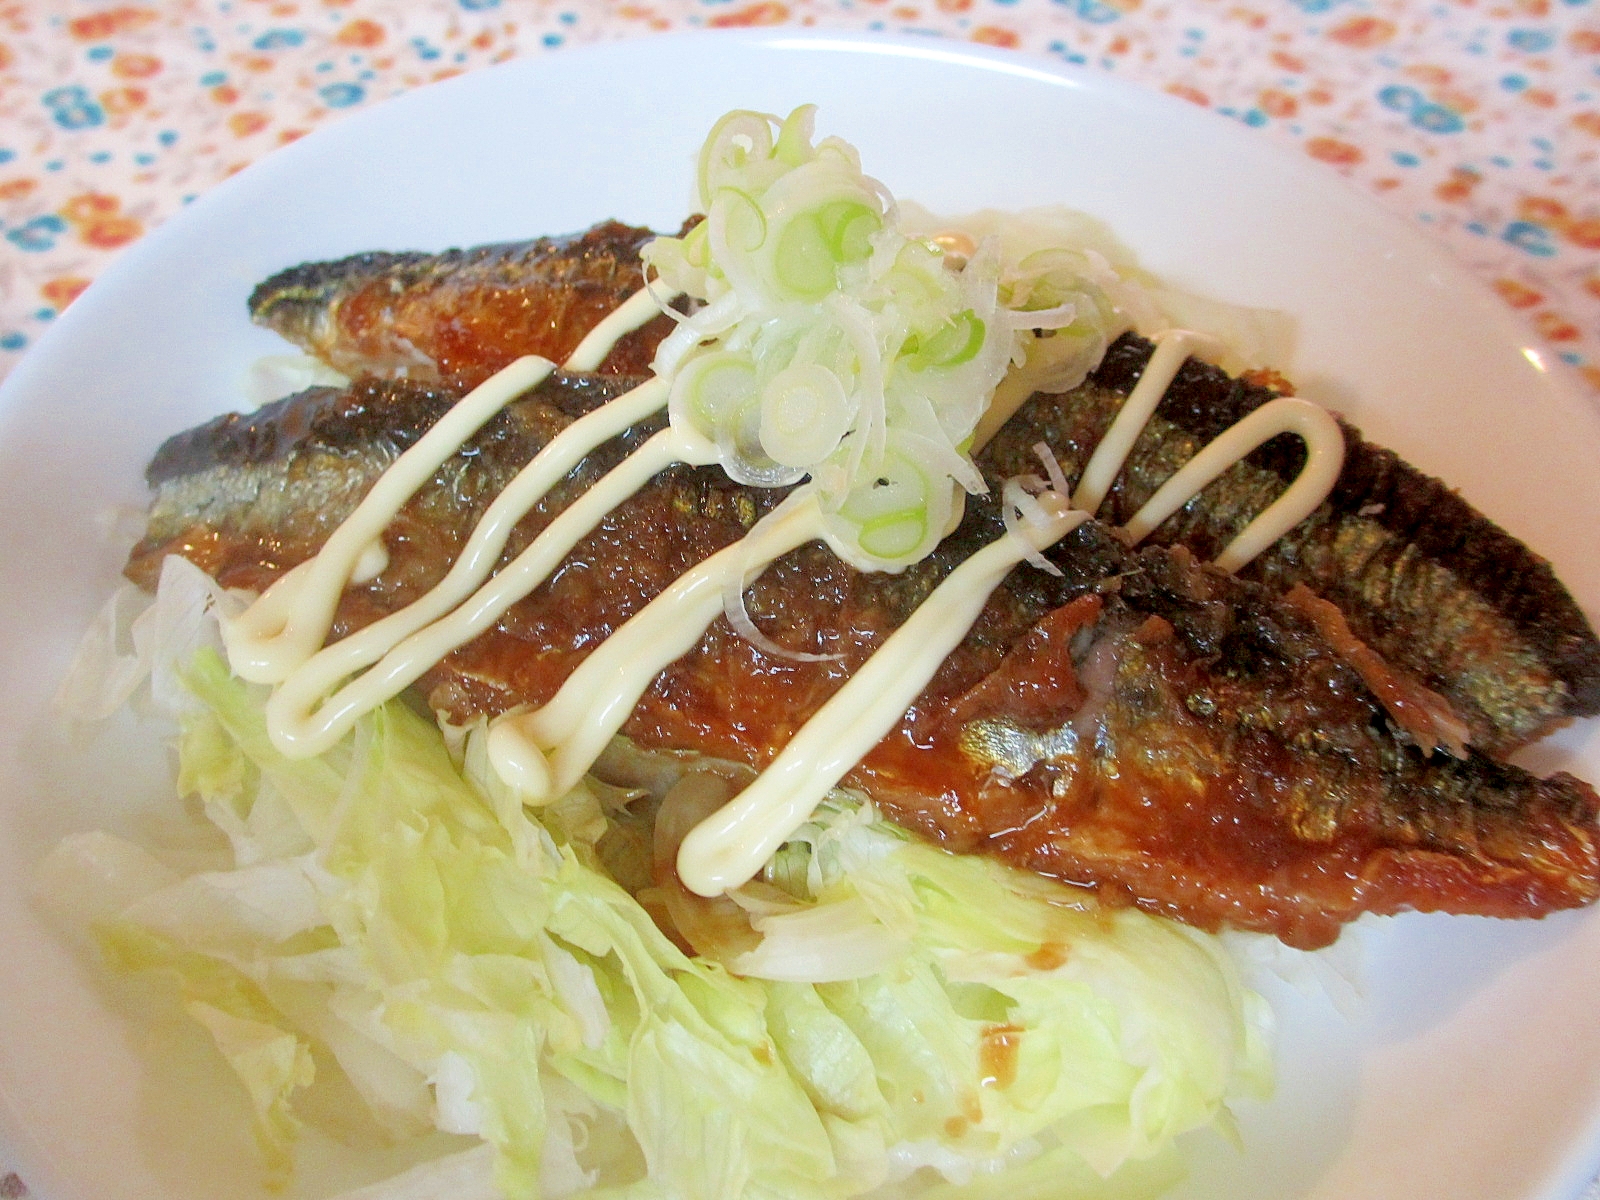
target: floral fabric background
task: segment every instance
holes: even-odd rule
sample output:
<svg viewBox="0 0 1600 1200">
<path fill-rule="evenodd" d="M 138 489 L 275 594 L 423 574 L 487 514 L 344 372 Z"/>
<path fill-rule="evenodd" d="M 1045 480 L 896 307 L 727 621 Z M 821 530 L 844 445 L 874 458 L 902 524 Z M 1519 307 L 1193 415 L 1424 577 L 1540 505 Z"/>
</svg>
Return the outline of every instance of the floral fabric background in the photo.
<svg viewBox="0 0 1600 1200">
<path fill-rule="evenodd" d="M 505 0 L 0 0 L 0 376 L 11 368 L 53 320 L 128 245 L 217 182 L 276 148 L 354 110 L 436 80 L 519 56 L 550 54 L 583 43 L 692 28 L 788 25 L 883 31 L 981 42 L 1117 75 L 1239 120 L 1286 150 L 1321 161 L 1442 241 L 1525 320 L 1532 352 L 1600 398 L 1600 8 L 1595 0 L 657 0 L 629 4 Z M 0 1152 L 0 1199 L 27 1195 Z"/>
<path fill-rule="evenodd" d="M 1600 12 L 1591 0 L 678 0 L 602 4 L 535 0 L 79 0 L 0 1 L 0 373 L 9 367 L 118 251 L 219 180 L 279 146 L 341 116 L 419 85 L 514 57 L 552 53 L 586 42 L 689 28 L 791 24 L 877 30 L 975 41 L 1106 71 L 1212 109 L 1351 178 L 1391 208 L 1434 232 L 1522 317 L 1542 357 L 1600 396 Z"/>
</svg>

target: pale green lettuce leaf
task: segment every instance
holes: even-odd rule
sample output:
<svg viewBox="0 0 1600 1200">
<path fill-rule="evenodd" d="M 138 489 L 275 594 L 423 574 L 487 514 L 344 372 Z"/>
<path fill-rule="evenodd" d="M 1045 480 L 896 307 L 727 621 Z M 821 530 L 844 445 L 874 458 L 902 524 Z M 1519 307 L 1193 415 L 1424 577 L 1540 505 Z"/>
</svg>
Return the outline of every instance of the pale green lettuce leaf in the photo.
<svg viewBox="0 0 1600 1200">
<path fill-rule="evenodd" d="M 482 1138 L 493 1159 L 461 1158 L 442 1170 L 513 1197 L 569 1195 L 837 1200 L 883 1186 L 889 1194 L 955 1180 L 979 1195 L 1014 1186 L 1019 1197 L 1070 1180 L 1069 1196 L 1133 1196 L 1178 1132 L 1225 1117 L 1225 1098 L 1264 1073 L 1266 1017 L 1216 940 L 1136 912 L 1101 912 L 1084 895 L 981 858 L 951 855 L 913 840 L 852 797 L 836 794 L 775 858 L 764 881 L 736 897 L 764 940 L 733 966 L 687 955 L 601 866 L 600 841 L 633 793 L 586 783 L 545 813 L 530 813 L 481 779 L 481 744 L 468 732 L 461 767 L 434 726 L 398 702 L 378 710 L 332 753 L 302 762 L 281 758 L 265 734 L 262 690 L 232 679 L 217 656 L 203 653 L 187 675 L 196 700 L 181 711 L 180 778 L 232 845 L 233 866 L 179 877 L 152 860 L 91 842 L 62 852 L 60 879 L 106 876 L 117 903 L 93 908 L 109 958 L 127 970 L 159 969 L 177 978 L 182 1004 L 208 1031 L 248 1094 L 269 1173 L 286 1171 L 313 1059 L 344 1072 L 380 1127 L 400 1138 L 430 1128 Z M 395 1197 L 425 1185 L 426 1172 L 393 1181 Z"/>
</svg>

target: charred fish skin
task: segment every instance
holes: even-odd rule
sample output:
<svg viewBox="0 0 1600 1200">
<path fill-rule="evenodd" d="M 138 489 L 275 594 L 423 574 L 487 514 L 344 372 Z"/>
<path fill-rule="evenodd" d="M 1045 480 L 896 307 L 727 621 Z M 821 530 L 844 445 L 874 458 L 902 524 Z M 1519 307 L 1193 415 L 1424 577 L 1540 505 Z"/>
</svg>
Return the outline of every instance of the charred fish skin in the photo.
<svg viewBox="0 0 1600 1200">
<path fill-rule="evenodd" d="M 1507 753 L 1572 718 L 1600 713 L 1600 642 L 1583 611 L 1557 578 L 1549 563 L 1484 517 L 1447 485 L 1412 468 L 1392 452 L 1369 443 L 1342 421 L 1348 446 L 1343 472 L 1323 505 L 1242 572 L 1284 590 L 1301 583 L 1340 608 L 1360 638 L 1447 699 L 1470 729 L 1472 743 L 1494 755 Z M 1179 372 L 1110 492 L 1100 515 L 1109 524 L 1123 523 L 1183 463 L 1226 428 L 1280 393 L 1192 359 Z M 1118 340 L 1085 385 L 1061 397 L 1034 397 L 1014 419 L 1027 433 L 1011 438 L 994 459 L 1000 474 L 1028 469 L 1028 438 L 1049 443 L 1073 480 L 1143 370 L 1153 347 L 1131 333 Z M 1305 458 L 1300 441 L 1281 435 L 1238 464 L 1151 534 L 1153 543 L 1184 546 L 1210 559 L 1297 474 Z"/>
<path fill-rule="evenodd" d="M 1052 552 L 1060 579 L 1025 566 L 1011 575 L 896 731 L 865 759 L 850 780 L 895 819 L 957 849 L 982 850 L 1201 926 L 1263 929 L 1305 946 L 1327 941 L 1356 912 L 1438 907 L 1503 915 L 1535 915 L 1595 898 L 1595 793 L 1566 775 L 1543 781 L 1474 753 L 1459 761 L 1421 754 L 1306 615 L 1266 584 L 1221 576 L 1178 548 L 1129 552 L 1105 527 L 1092 523 Z M 150 581 L 164 552 L 187 553 L 227 583 L 258 587 L 312 551 L 379 468 L 438 416 L 450 394 L 408 381 L 369 381 L 332 393 L 311 391 L 246 419 L 221 420 L 169 442 L 151 468 L 157 496 L 150 535 L 129 564 L 133 577 Z M 695 649 L 658 675 L 624 731 L 640 743 L 762 766 L 957 563 L 1005 529 L 995 502 L 977 499 L 957 531 L 928 559 L 898 576 L 856 573 L 816 543 L 784 556 L 748 590 L 748 611 L 768 635 L 797 650 L 843 654 L 838 662 L 772 660 L 718 621 Z M 689 566 L 742 536 L 780 495 L 734 484 L 716 468 L 664 471 L 585 539 L 551 579 L 418 683 L 434 708 L 455 720 L 545 701 L 593 647 Z M 495 488 L 563 426 L 627 382 L 558 376 L 515 402 L 433 477 L 385 534 L 391 565 L 374 581 L 346 590 L 335 636 L 391 611 L 440 578 Z M 644 424 L 595 452 L 522 524 L 512 554 L 564 505 L 656 427 Z M 1016 453 L 1026 422 L 1001 437 L 995 455 Z"/>
<path fill-rule="evenodd" d="M 457 391 L 412 380 L 387 380 L 368 377 L 341 388 L 318 387 L 275 401 L 249 414 L 228 414 L 168 438 L 145 470 L 152 497 L 144 536 L 131 552 L 125 573 L 140 586 L 154 587 L 163 556 L 178 552 L 225 581 L 252 588 L 314 553 L 390 465 L 459 400 Z M 407 508 L 393 534 L 417 543 L 405 562 L 435 559 L 463 546 L 473 524 L 520 467 L 572 421 L 638 385 L 635 377 L 577 375 L 556 371 L 545 385 L 511 403 L 441 468 Z M 557 510 L 658 427 L 660 422 L 646 422 L 598 451 L 540 507 Z M 443 574 L 429 565 L 425 577 Z"/>
<path fill-rule="evenodd" d="M 1343 610 L 1357 634 L 1399 669 L 1445 698 L 1480 749 L 1504 755 L 1568 719 L 1600 713 L 1600 645 L 1587 619 L 1545 561 L 1481 516 L 1447 486 L 1416 471 L 1345 426 L 1350 453 L 1335 491 L 1316 513 L 1247 568 L 1246 575 L 1286 588 L 1302 583 Z M 261 285 L 251 303 L 256 319 L 344 371 L 469 387 L 525 351 L 561 360 L 584 330 L 639 283 L 638 252 L 650 231 L 607 222 L 576 236 L 434 254 L 374 254 L 294 268 Z M 1277 392 L 1191 360 L 1179 374 L 1105 502 L 1103 519 L 1119 524 L 1198 448 Z M 1152 346 L 1128 334 L 1114 344 L 1088 383 L 1062 397 L 1036 397 L 1011 422 L 1031 432 L 1007 439 L 1008 452 L 990 456 L 999 476 L 1037 470 L 1030 447 L 1043 439 L 1076 474 L 1146 365 Z M 1294 476 L 1304 456 L 1299 442 L 1286 436 L 1266 445 L 1162 525 L 1153 539 L 1211 557 Z M 644 369 L 670 318 L 662 317 L 621 345 L 603 369 L 624 374 Z"/>
<path fill-rule="evenodd" d="M 271 277 L 256 288 L 248 301 L 251 318 L 347 375 L 407 378 L 469 389 L 525 353 L 563 362 L 588 330 L 645 282 L 638 252 L 654 233 L 610 220 L 578 234 L 431 253 L 366 252 L 335 261 L 302 264 Z M 645 372 L 661 338 L 673 327 L 666 315 L 622 340 L 602 370 L 627 375 Z"/>
</svg>

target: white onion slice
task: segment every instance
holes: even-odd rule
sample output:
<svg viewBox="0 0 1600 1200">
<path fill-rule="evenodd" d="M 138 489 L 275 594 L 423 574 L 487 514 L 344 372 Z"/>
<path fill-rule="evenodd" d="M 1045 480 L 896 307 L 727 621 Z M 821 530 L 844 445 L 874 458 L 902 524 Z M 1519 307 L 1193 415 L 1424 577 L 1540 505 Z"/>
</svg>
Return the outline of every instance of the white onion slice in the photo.
<svg viewBox="0 0 1600 1200">
<path fill-rule="evenodd" d="M 1007 532 L 1026 547 L 1025 559 L 1032 565 L 1045 572 L 1059 577 L 1064 573 L 1039 551 L 1032 548 L 1031 544 L 1022 534 L 1022 522 L 1038 527 L 1048 523 L 1048 518 L 1042 507 L 1022 486 L 1022 479 L 1013 477 L 1004 483 L 1002 493 L 1002 515 Z"/>
</svg>

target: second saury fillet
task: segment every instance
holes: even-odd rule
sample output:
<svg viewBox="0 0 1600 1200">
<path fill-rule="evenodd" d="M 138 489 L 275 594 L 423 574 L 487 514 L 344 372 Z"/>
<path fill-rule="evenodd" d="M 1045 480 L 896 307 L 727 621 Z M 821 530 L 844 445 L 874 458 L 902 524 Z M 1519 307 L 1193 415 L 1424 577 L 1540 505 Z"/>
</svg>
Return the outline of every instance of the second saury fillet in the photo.
<svg viewBox="0 0 1600 1200">
<path fill-rule="evenodd" d="M 1019 567 L 896 729 L 847 779 L 896 820 L 960 851 L 981 851 L 1199 926 L 1269 930 L 1297 947 L 1327 944 L 1358 913 L 1423 909 L 1525 917 L 1592 902 L 1600 893 L 1600 801 L 1590 786 L 1563 773 L 1543 781 L 1490 755 L 1596 702 L 1595 639 L 1579 611 L 1542 563 L 1463 504 L 1454 545 L 1468 547 L 1464 566 L 1406 532 L 1405 498 L 1434 485 L 1393 459 L 1377 499 L 1336 491 L 1298 545 L 1267 558 L 1254 579 L 1234 579 L 1203 565 L 1183 543 L 1130 552 L 1093 522 L 1048 552 L 1063 576 Z M 795 650 L 842 656 L 822 663 L 771 658 L 718 621 L 694 649 L 658 676 L 623 732 L 641 744 L 762 766 L 960 560 L 1001 533 L 998 485 L 1027 461 L 1042 432 L 1072 476 L 1081 468 L 1080 430 L 1121 386 L 1114 372 L 1142 347 L 1126 339 L 1097 376 L 1067 397 L 1034 396 L 977 459 L 991 488 L 932 556 L 898 575 L 856 572 L 815 542 L 780 559 L 748 591 L 748 611 L 766 635 Z M 183 553 L 227 584 L 257 588 L 313 553 L 389 462 L 445 412 L 456 392 L 414 381 L 366 379 L 343 389 L 314 389 L 245 417 L 225 417 L 169 441 L 151 465 L 151 525 L 127 568 L 136 582 L 151 583 L 164 553 Z M 418 685 L 431 706 L 455 720 L 544 701 L 590 650 L 688 567 L 741 537 L 783 492 L 737 486 L 717 469 L 673 467 L 616 509 L 551 578 L 487 633 L 448 657 Z M 412 499 L 385 535 L 391 563 L 378 578 L 343 594 L 335 637 L 404 605 L 439 580 L 492 496 L 557 431 L 632 381 L 558 375 L 495 418 Z M 1396 616 L 1360 607 L 1374 587 L 1336 588 L 1349 575 L 1352 522 L 1369 522 L 1367 570 L 1405 581 L 1421 570 L 1416 618 L 1431 624 L 1409 639 Z M 595 452 L 517 528 L 508 556 L 658 425 L 648 421 Z M 1202 555 L 1229 535 L 1204 513 L 1240 483 L 1231 475 L 1176 518 Z M 1135 454 L 1128 489 L 1139 487 L 1139 466 L 1186 429 L 1170 412 L 1193 387 L 1177 386 Z M 1436 690 L 1471 730 L 1454 754 L 1434 748 Z M 1452 620 L 1478 628 L 1467 665 L 1434 656 Z M 1500 580 L 1470 561 L 1477 545 L 1514 548 Z M 1353 469 L 1371 473 L 1384 452 L 1366 446 L 1349 456 Z M 1235 472 L 1274 472 L 1271 445 Z M 1205 373 L 1206 383 L 1250 401 L 1252 390 Z"/>
</svg>

